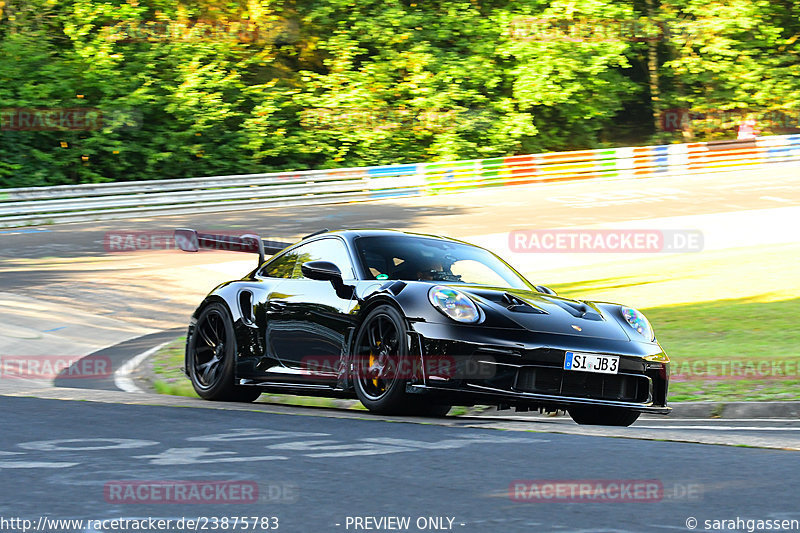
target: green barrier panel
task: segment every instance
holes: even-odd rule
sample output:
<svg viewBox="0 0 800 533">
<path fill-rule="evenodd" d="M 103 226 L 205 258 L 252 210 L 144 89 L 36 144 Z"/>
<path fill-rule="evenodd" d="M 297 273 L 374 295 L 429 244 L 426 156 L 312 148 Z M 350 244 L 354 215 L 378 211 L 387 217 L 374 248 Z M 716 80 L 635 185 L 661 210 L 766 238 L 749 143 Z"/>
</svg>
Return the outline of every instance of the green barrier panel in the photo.
<svg viewBox="0 0 800 533">
<path fill-rule="evenodd" d="M 484 169 L 480 172 L 486 185 L 496 185 L 498 181 L 502 183 L 511 173 L 509 169 L 505 165 L 505 158 L 493 158 L 491 159 L 485 159 L 480 161 L 481 167 Z"/>
<path fill-rule="evenodd" d="M 429 194 L 436 194 L 454 189 L 463 190 L 475 189 L 479 185 L 475 185 L 472 171 L 476 170 L 476 166 L 477 161 L 466 161 L 464 162 L 442 163 L 425 164 L 424 168 L 426 185 L 426 192 Z"/>
</svg>

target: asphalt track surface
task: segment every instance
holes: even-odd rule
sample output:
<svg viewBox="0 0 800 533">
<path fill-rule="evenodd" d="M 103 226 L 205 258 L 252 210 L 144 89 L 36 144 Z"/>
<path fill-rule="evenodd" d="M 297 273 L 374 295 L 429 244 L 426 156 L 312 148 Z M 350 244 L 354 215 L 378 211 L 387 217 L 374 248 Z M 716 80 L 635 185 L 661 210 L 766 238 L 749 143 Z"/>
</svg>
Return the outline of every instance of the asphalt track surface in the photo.
<svg viewBox="0 0 800 533">
<path fill-rule="evenodd" d="M 579 427 L 564 417 L 531 417 L 505 411 L 478 418 L 448 418 L 441 420 L 400 420 L 335 409 L 315 409 L 264 404 L 228 405 L 120 392 L 112 379 L 43 382 L 0 380 L 2 411 L 0 439 L 0 519 L 11 517 L 77 519 L 278 516 L 280 531 L 388 531 L 354 526 L 355 517 L 411 517 L 411 526 L 400 531 L 421 531 L 416 522 L 419 517 L 444 517 L 443 528 L 459 531 L 689 531 L 692 517 L 699 521 L 696 530 L 705 530 L 704 519 L 800 519 L 793 481 L 799 478 L 800 424 L 798 420 L 681 420 L 645 417 L 628 429 Z M 159 331 L 183 327 L 189 312 L 210 283 L 199 283 L 213 254 L 176 255 L 172 252 L 113 254 L 103 247 L 107 232 L 168 231 L 175 227 L 258 232 L 264 237 L 289 240 L 320 228 L 385 227 L 448 234 L 460 238 L 514 229 L 575 226 L 672 216 L 722 213 L 800 205 L 800 169 L 792 166 L 713 175 L 633 180 L 600 180 L 485 190 L 443 196 L 367 203 L 38 227 L 0 231 L 0 320 L 7 326 L 1 353 L 105 355 L 117 369 L 124 361 L 165 338 Z M 249 481 L 261 489 L 258 503 L 207 502 L 200 504 L 109 501 L 103 490 L 120 480 Z M 508 493 L 516 480 L 577 482 L 588 480 L 622 484 L 648 480 L 662 488 L 656 501 L 555 501 L 545 498 L 514 501 Z M 166 271 L 179 268 L 178 279 L 191 270 L 195 276 L 188 287 L 175 282 Z M 81 525 L 63 531 L 111 531 Z M 716 530 L 748 530 L 744 523 Z M 0 521 L 1 531 L 18 530 Z M 200 530 L 172 525 L 172 531 Z"/>
<path fill-rule="evenodd" d="M 258 516 L 279 517 L 279 531 L 326 532 L 365 530 L 346 525 L 357 517 L 411 517 L 410 531 L 430 530 L 415 526 L 420 517 L 451 517 L 453 531 L 632 531 L 687 530 L 687 520 L 720 519 L 799 519 L 796 494 L 790 487 L 800 468 L 800 456 L 788 451 L 539 432 L 507 431 L 471 427 L 318 416 L 302 412 L 287 414 L 49 400 L 30 398 L 3 398 L 4 414 L 0 466 L 4 471 L 0 516 L 28 518 L 37 524 L 40 515 L 63 519 L 157 518 Z M 132 480 L 145 483 L 160 480 L 197 482 L 233 480 L 257 485 L 257 497 L 236 501 L 231 495 L 217 494 L 202 503 L 155 503 L 168 496 L 150 491 L 131 496 L 111 488 Z M 597 491 L 572 501 L 545 491 L 549 482 L 596 484 L 654 483 L 657 488 L 648 501 L 632 492 L 621 503 L 609 487 L 607 501 Z"/>
</svg>

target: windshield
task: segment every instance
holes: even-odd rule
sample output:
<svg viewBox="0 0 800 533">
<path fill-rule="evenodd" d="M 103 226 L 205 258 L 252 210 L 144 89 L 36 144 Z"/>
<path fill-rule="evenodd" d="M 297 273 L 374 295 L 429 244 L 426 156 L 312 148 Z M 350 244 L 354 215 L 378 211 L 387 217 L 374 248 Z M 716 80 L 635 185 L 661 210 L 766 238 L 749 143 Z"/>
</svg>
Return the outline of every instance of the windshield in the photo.
<svg viewBox="0 0 800 533">
<path fill-rule="evenodd" d="M 495 255 L 483 249 L 466 244 L 424 237 L 406 236 L 382 236 L 378 237 L 359 237 L 355 242 L 359 257 L 368 279 L 415 281 L 435 281 L 504 287 L 527 290 L 532 288 L 529 283 Z"/>
</svg>

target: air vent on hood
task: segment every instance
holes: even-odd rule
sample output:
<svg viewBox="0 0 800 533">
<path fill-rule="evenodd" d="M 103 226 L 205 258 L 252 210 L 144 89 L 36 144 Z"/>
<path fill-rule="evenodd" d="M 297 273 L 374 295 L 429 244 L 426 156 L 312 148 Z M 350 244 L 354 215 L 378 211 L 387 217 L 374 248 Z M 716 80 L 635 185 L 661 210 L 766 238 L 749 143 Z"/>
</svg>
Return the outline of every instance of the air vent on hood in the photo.
<svg viewBox="0 0 800 533">
<path fill-rule="evenodd" d="M 599 321 L 603 320 L 602 315 L 593 307 L 583 302 L 571 301 L 563 299 L 546 298 L 551 302 L 559 306 L 576 318 L 582 318 L 588 320 L 595 320 Z"/>
<path fill-rule="evenodd" d="M 505 292 L 503 295 L 503 303 L 509 311 L 527 313 L 546 314 L 545 311 L 531 305 L 515 295 Z"/>
</svg>

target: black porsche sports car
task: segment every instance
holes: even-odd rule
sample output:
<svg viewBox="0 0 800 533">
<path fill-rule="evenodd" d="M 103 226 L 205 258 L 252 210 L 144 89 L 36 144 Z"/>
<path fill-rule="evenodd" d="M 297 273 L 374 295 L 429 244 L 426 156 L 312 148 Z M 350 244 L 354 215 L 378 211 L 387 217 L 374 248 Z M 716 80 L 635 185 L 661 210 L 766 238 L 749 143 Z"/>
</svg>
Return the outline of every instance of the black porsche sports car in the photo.
<svg viewBox="0 0 800 533">
<path fill-rule="evenodd" d="M 352 230 L 314 233 L 291 245 L 266 241 L 255 235 L 228 237 L 184 229 L 175 231 L 177 244 L 186 252 L 210 247 L 259 253 L 259 265 L 241 279 L 220 284 L 203 301 L 192 316 L 186 343 L 185 370 L 199 396 L 210 400 L 253 401 L 263 392 L 358 398 L 369 411 L 387 414 L 445 415 L 452 405 L 496 405 L 501 409 L 556 411 L 563 408 L 580 424 L 631 425 L 642 412 L 666 414 L 669 360 L 641 312 L 621 305 L 563 298 L 547 287 L 532 284 L 495 254 L 476 246 L 449 238 L 387 230 Z"/>
</svg>

